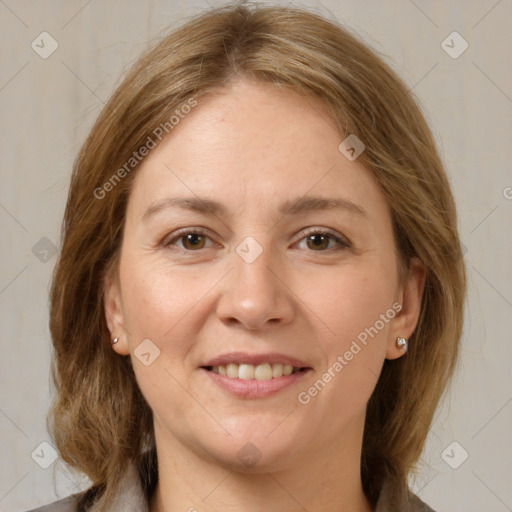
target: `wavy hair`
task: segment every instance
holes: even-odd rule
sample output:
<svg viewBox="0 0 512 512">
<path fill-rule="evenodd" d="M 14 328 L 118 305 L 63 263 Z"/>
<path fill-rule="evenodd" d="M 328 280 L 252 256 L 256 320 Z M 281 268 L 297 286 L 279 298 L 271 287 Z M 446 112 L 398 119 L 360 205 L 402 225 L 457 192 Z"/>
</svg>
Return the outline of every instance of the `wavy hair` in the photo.
<svg viewBox="0 0 512 512">
<path fill-rule="evenodd" d="M 154 42 L 130 68 L 102 111 L 75 159 L 61 233 L 61 249 L 52 280 L 50 296 L 50 328 L 54 349 L 51 372 L 56 392 L 48 418 L 49 430 L 64 462 L 91 478 L 91 492 L 106 509 L 115 492 L 127 463 L 140 463 L 150 452 L 152 468 L 155 464 L 152 413 L 137 384 L 129 356 L 118 356 L 112 349 L 103 306 L 105 281 L 117 268 L 128 196 L 139 163 L 129 160 L 161 126 L 169 126 L 169 119 L 193 98 L 200 103 L 202 95 L 224 89 L 228 83 L 241 77 L 295 91 L 323 101 L 342 134 L 355 134 L 367 147 L 357 160 L 370 170 L 390 206 L 398 259 L 404 269 L 412 256 L 420 258 L 427 271 L 418 324 L 410 340 L 407 357 L 386 361 L 368 404 L 361 458 L 361 476 L 365 495 L 375 504 L 385 479 L 391 482 L 392 494 L 398 500 L 409 494 L 408 478 L 416 469 L 437 406 L 453 374 L 457 359 L 463 322 L 466 275 L 457 228 L 456 210 L 447 177 L 430 129 L 413 94 L 382 57 L 339 24 L 304 8 L 234 4 L 212 9 L 194 17 Z"/>
</svg>

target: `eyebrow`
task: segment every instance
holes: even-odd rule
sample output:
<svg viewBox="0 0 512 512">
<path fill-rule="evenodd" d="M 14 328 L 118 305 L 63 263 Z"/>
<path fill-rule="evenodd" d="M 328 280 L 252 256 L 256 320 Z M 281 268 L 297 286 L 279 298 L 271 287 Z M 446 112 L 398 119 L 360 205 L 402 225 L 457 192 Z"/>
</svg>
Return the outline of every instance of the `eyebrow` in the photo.
<svg viewBox="0 0 512 512">
<path fill-rule="evenodd" d="M 369 218 L 367 213 L 361 206 L 346 199 L 338 198 L 329 198 L 318 196 L 304 196 L 299 198 L 287 201 L 281 204 L 279 210 L 279 214 L 284 215 L 296 215 L 312 211 L 327 210 L 339 210 L 358 215 L 364 218 Z M 187 197 L 172 197 L 166 198 L 153 204 L 147 209 L 142 218 L 143 222 L 147 222 L 152 217 L 163 210 L 173 208 L 178 208 L 219 217 L 228 217 L 230 214 L 229 210 L 221 203 L 211 199 L 194 196 Z"/>
</svg>

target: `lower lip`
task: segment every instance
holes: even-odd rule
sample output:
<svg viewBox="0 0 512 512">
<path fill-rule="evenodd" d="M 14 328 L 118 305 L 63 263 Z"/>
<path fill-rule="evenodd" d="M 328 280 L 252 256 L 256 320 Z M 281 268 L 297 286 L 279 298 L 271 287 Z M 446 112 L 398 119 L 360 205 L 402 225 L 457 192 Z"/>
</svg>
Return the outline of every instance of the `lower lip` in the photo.
<svg viewBox="0 0 512 512">
<path fill-rule="evenodd" d="M 285 376 L 268 380 L 264 380 L 232 378 L 201 368 L 201 371 L 207 373 L 214 383 L 218 385 L 225 390 L 238 397 L 243 398 L 261 398 L 273 395 L 297 383 L 303 379 L 305 375 L 309 373 L 310 369 L 302 371 Z"/>
</svg>

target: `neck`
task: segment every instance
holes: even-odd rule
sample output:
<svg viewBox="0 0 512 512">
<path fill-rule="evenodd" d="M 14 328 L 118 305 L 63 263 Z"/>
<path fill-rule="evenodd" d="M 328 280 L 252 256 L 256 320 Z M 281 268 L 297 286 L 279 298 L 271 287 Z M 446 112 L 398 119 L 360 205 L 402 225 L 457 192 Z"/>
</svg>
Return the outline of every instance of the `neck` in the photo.
<svg viewBox="0 0 512 512">
<path fill-rule="evenodd" d="M 340 512 L 372 512 L 373 508 L 363 492 L 360 471 L 360 462 L 364 418 L 354 422 L 345 433 L 342 440 L 335 445 L 320 441 L 308 451 L 304 450 L 284 468 L 242 472 L 234 465 L 222 464 L 208 456 L 189 449 L 156 424 L 155 429 L 158 462 L 159 480 L 150 501 L 150 512 L 215 512 L 221 510 L 225 512 L 258 512 L 262 510 L 296 512 L 318 512 L 328 510 Z"/>
</svg>

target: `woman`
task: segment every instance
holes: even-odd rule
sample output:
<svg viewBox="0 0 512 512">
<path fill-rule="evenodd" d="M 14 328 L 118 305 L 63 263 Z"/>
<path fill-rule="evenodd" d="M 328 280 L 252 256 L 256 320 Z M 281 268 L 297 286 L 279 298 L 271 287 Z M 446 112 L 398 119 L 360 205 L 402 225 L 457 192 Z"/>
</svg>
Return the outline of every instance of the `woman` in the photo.
<svg viewBox="0 0 512 512">
<path fill-rule="evenodd" d="M 408 88 L 378 56 L 342 28 L 314 14 L 296 8 L 229 5 L 198 16 L 157 43 L 140 58 L 104 108 L 76 160 L 63 224 L 62 249 L 52 282 L 50 325 L 55 351 L 52 370 L 57 392 L 48 425 L 63 460 L 92 479 L 91 489 L 37 510 L 41 511 L 219 511 L 432 511 L 408 489 L 408 480 L 421 453 L 436 406 L 453 373 L 461 334 L 466 283 L 453 197 L 430 131 Z"/>
</svg>

